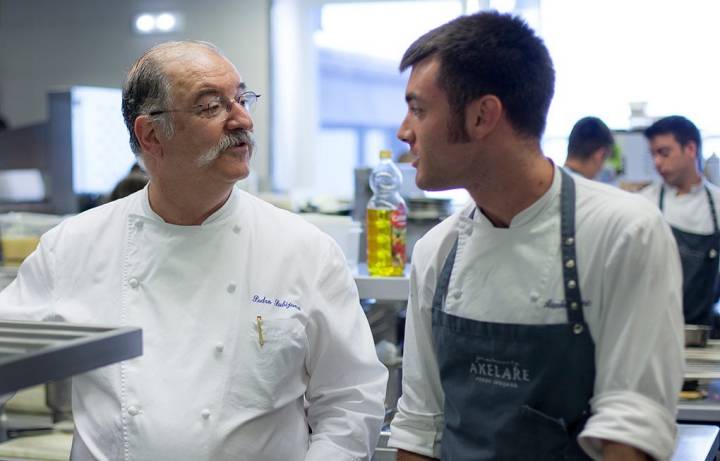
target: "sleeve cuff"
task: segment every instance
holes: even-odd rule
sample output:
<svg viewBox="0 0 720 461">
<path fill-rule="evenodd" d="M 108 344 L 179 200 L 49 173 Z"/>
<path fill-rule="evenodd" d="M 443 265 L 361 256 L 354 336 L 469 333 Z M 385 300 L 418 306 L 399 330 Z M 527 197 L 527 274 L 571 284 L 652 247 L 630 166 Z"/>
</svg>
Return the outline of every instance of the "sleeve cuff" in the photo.
<svg viewBox="0 0 720 461">
<path fill-rule="evenodd" d="M 319 440 L 311 443 L 305 458 L 305 461 L 325 461 L 329 460 L 346 461 L 365 461 L 369 459 L 369 457 L 364 457 L 362 458 L 354 456 L 348 453 L 331 443 L 323 440 Z"/>
<path fill-rule="evenodd" d="M 444 421 L 440 418 L 435 417 L 426 424 L 419 424 L 418 422 L 410 421 L 403 413 L 398 413 L 393 420 L 391 424 L 391 433 L 388 443 L 388 447 L 397 448 L 422 455 L 440 459 L 442 431 Z"/>
<path fill-rule="evenodd" d="M 592 458 L 597 460 L 602 459 L 602 440 L 607 440 L 628 445 L 641 450 L 657 460 L 670 460 L 675 447 L 677 430 L 675 419 L 668 409 L 639 393 L 622 391 L 598 395 L 591 400 L 591 405 L 593 414 L 586 424 L 578 439 L 580 445 Z"/>
</svg>

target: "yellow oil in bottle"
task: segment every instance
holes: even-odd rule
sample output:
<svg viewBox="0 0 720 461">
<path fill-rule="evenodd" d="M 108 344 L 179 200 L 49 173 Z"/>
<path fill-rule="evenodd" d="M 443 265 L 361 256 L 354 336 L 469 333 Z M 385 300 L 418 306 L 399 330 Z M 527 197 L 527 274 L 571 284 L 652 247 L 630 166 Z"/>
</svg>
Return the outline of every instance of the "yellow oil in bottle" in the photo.
<svg viewBox="0 0 720 461">
<path fill-rule="evenodd" d="M 404 271 L 405 257 L 405 223 L 403 218 L 399 223 L 396 210 L 374 209 L 368 209 L 366 226 L 367 230 L 367 257 L 368 271 L 371 276 L 402 276 Z"/>
</svg>

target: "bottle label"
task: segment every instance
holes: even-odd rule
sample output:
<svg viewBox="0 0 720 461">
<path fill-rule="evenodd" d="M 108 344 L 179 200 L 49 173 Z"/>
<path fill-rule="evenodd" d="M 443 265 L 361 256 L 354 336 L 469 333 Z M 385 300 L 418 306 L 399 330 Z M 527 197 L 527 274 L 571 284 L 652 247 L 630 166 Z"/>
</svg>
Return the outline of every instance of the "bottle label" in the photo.
<svg viewBox="0 0 720 461">
<path fill-rule="evenodd" d="M 397 209 L 392 211 L 391 216 L 392 238 L 391 237 L 392 255 L 392 262 L 393 266 L 403 269 L 406 261 L 406 238 L 407 216 L 404 207 L 401 206 Z"/>
</svg>

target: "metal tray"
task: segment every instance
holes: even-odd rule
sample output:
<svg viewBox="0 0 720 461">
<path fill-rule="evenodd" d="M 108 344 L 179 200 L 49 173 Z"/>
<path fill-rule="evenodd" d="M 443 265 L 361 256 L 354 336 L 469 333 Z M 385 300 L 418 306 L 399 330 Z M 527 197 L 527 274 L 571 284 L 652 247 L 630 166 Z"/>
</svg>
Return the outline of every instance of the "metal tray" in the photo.
<svg viewBox="0 0 720 461">
<path fill-rule="evenodd" d="M 142 329 L 135 327 L 110 327 L 53 322 L 7 321 L 0 321 L 0 395 L 49 381 L 57 380 L 142 355 Z"/>
</svg>

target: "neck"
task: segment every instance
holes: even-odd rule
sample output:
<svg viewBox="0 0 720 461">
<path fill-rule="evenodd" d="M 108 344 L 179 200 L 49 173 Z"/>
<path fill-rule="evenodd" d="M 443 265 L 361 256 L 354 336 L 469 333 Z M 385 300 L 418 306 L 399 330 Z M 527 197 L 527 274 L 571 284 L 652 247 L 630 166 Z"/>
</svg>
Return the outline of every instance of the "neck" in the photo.
<svg viewBox="0 0 720 461">
<path fill-rule="evenodd" d="M 186 187 L 173 187 L 172 185 L 164 184 L 160 181 L 151 180 L 148 192 L 151 209 L 161 217 L 167 223 L 179 225 L 200 225 L 210 216 L 225 204 L 231 193 L 232 187 L 219 191 L 201 191 L 205 193 L 191 191 Z"/>
<path fill-rule="evenodd" d="M 689 174 L 677 185 L 677 195 L 681 195 L 689 193 L 693 188 L 702 182 L 702 178 L 700 174 L 694 169 L 693 172 Z"/>
<path fill-rule="evenodd" d="M 587 163 L 579 159 L 573 158 L 568 157 L 565 163 L 565 167 L 566 167 L 579 174 L 586 178 L 591 179 L 594 177 L 593 172 L 593 167 Z"/>
<path fill-rule="evenodd" d="M 552 183 L 554 172 L 553 164 L 543 155 L 538 145 L 523 146 L 513 152 L 498 153 L 491 161 L 496 167 L 494 171 L 488 172 L 472 186 L 468 187 L 468 191 L 478 207 L 496 227 L 508 227 L 515 216 L 538 200 L 550 187 Z"/>
</svg>

